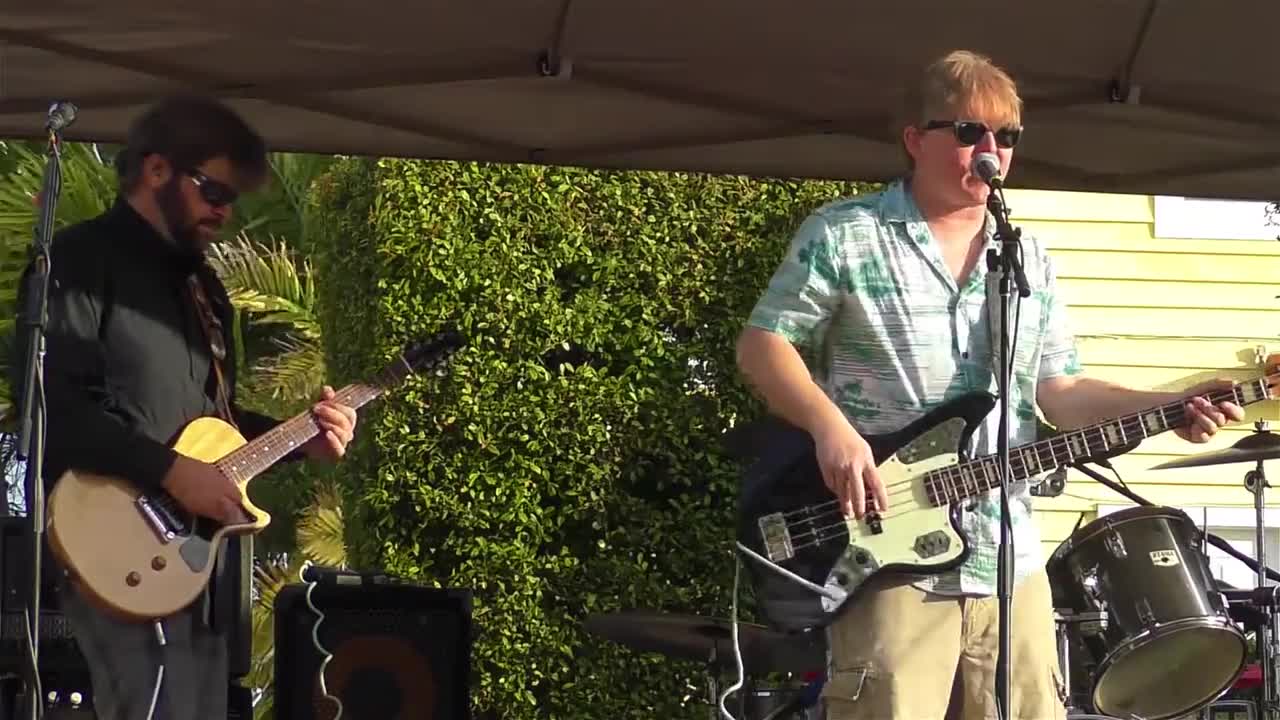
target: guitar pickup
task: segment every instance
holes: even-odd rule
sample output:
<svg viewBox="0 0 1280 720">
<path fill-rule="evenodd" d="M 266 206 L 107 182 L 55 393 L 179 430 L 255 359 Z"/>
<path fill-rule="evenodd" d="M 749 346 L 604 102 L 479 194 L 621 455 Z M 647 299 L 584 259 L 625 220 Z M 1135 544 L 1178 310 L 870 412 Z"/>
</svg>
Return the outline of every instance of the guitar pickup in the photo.
<svg viewBox="0 0 1280 720">
<path fill-rule="evenodd" d="M 779 562 L 791 559 L 795 556 L 795 552 L 787 524 L 782 513 L 772 513 L 761 517 L 757 520 L 763 543 L 766 557 L 773 562 Z"/>
</svg>

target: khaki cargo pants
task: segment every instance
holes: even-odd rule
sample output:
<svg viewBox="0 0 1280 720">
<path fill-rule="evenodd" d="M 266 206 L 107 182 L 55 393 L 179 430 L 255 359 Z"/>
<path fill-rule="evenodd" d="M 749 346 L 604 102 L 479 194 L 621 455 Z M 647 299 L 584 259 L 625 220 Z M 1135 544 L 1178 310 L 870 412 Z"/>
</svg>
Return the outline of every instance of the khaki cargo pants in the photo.
<svg viewBox="0 0 1280 720">
<path fill-rule="evenodd" d="M 873 579 L 873 584 L 829 629 L 831 660 L 829 677 L 823 691 L 828 720 L 983 720 L 997 718 L 994 678 L 998 651 L 998 598 L 953 597 L 931 594 L 912 587 L 908 578 Z M 1016 585 L 1011 605 L 1011 688 L 1012 716 L 1018 720 L 1062 720 L 1065 716 L 1063 683 L 1058 665 L 1052 602 L 1047 576 L 1042 569 Z"/>
</svg>

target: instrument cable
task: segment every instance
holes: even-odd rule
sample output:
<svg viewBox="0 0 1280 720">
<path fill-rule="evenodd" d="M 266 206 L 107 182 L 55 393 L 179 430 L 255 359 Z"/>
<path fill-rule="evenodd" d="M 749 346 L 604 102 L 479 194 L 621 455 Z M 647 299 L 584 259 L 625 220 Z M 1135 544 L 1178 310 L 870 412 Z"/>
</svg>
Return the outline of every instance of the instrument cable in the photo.
<svg viewBox="0 0 1280 720">
<path fill-rule="evenodd" d="M 726 720 L 736 720 L 735 716 L 730 713 L 725 706 L 725 702 L 729 696 L 742 688 L 745 682 L 745 671 L 741 651 L 738 623 L 738 597 L 740 586 L 741 559 L 735 555 L 735 568 L 733 588 L 731 599 L 732 608 L 730 620 L 734 659 L 738 675 L 736 682 L 725 690 L 720 696 L 718 701 L 720 716 Z"/>
<path fill-rule="evenodd" d="M 324 613 L 313 603 L 312 594 L 318 583 L 318 579 L 307 580 L 305 573 L 313 564 L 308 560 L 299 571 L 299 579 L 307 585 L 305 600 L 309 608 L 317 616 L 312 628 L 312 643 L 322 659 L 317 671 L 317 676 L 321 693 L 324 698 L 332 701 L 338 708 L 332 720 L 341 720 L 343 712 L 343 704 L 339 698 L 329 693 L 325 678 L 325 669 L 333 656 L 321 644 L 318 633 L 319 628 L 325 617 Z"/>
<path fill-rule="evenodd" d="M 146 720 L 152 720 L 157 707 L 165 670 L 164 654 L 167 643 L 162 620 L 156 620 L 154 623 L 159 649 L 159 661 L 156 679 L 148 712 L 146 716 Z"/>
</svg>

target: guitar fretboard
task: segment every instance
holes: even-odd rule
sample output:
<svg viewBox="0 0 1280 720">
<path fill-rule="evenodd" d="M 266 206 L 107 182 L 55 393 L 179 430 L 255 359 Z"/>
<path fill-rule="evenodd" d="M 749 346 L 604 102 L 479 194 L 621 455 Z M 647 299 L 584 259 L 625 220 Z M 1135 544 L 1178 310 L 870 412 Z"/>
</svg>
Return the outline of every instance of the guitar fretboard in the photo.
<svg viewBox="0 0 1280 720">
<path fill-rule="evenodd" d="M 1185 398 L 1170 403 L 1011 449 L 1009 454 L 1011 481 L 1019 481 L 1083 460 L 1111 456 L 1147 438 L 1187 424 Z M 998 455 L 988 455 L 967 462 L 930 471 L 923 476 L 928 500 L 936 506 L 962 501 L 998 487 L 1001 481 Z M 1205 395 L 1211 403 L 1231 401 L 1242 407 L 1269 398 L 1267 377 Z"/>
<path fill-rule="evenodd" d="M 239 483 L 243 483 L 260 473 L 319 434 L 319 430 L 309 410 L 293 417 L 214 463 L 230 478 Z M 389 386 L 405 373 L 395 366 L 385 369 L 372 384 L 354 384 L 344 387 L 335 393 L 335 400 L 353 408 L 359 408 L 385 393 L 385 387 Z"/>
</svg>

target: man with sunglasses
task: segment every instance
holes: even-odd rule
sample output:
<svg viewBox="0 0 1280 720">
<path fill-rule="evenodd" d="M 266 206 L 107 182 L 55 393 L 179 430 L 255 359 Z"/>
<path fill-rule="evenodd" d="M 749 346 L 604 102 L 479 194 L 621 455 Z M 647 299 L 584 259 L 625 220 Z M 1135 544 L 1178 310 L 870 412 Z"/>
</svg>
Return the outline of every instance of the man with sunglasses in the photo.
<svg viewBox="0 0 1280 720">
<path fill-rule="evenodd" d="M 958 50 L 930 64 L 910 91 L 898 129 L 910 172 L 883 191 L 827 204 L 806 218 L 751 316 L 737 346 L 739 368 L 774 413 L 812 434 L 822 476 L 848 516 L 863 518 L 869 504 L 890 517 L 894 508 L 863 435 L 897 431 L 946 400 L 974 391 L 995 392 L 996 358 L 989 287 L 984 251 L 995 247 L 994 220 L 985 209 L 989 186 L 971 171 L 974 153 L 993 153 L 1006 177 L 1021 134 L 1021 103 L 1013 79 L 983 56 Z M 997 551 L 1000 533 L 999 492 L 995 490 L 961 510 L 963 529 L 971 543 L 970 557 L 956 570 L 932 576 L 879 576 L 829 628 L 830 668 L 823 694 L 829 720 L 939 720 L 945 716 L 968 719 L 997 717 L 994 677 L 998 652 Z M 1188 397 L 1189 422 L 1178 435 L 1203 443 L 1224 423 L 1243 419 L 1242 408 L 1227 402 L 1215 407 L 1197 395 L 1231 383 L 1217 380 L 1184 393 L 1143 392 L 1083 376 L 1050 259 L 1041 242 L 1023 235 L 1024 268 L 1033 294 L 1021 302 L 1011 389 L 1011 446 L 1035 440 L 1037 406 L 1050 424 L 1067 430 Z M 1027 483 L 1010 488 L 1015 582 L 1011 614 L 1013 719 L 1048 720 L 1065 716 L 1051 599 Z M 969 451 L 980 456 L 995 453 L 999 412 L 993 412 L 975 434 Z M 807 349 L 810 366 L 796 347 Z"/>
<path fill-rule="evenodd" d="M 240 193 L 262 185 L 269 169 L 263 141 L 236 113 L 218 102 L 197 97 L 175 97 L 156 104 L 136 120 L 116 161 L 121 190 L 113 206 L 99 216 L 57 232 L 51 252 L 46 353 L 44 369 L 47 422 L 45 482 L 50 487 L 68 468 L 121 478 L 149 491 L 164 489 L 189 511 L 225 522 L 237 521 L 242 494 L 237 485 L 211 464 L 185 457 L 168 447 L 183 427 L 200 416 L 220 416 L 251 440 L 277 424 L 277 420 L 244 410 L 235 404 L 235 352 L 231 335 L 232 309 L 226 291 L 204 256 L 220 233 Z M 149 716 L 159 663 L 164 662 L 162 689 L 154 717 L 169 720 L 226 720 L 228 703 L 228 634 L 239 599 L 232 594 L 242 564 L 251 561 L 245 545 L 232 538 L 218 555 L 210 589 L 192 606 L 162 621 L 167 640 L 162 654 L 152 624 L 123 622 L 101 611 L 67 582 L 57 594 L 91 672 L 94 708 L 100 720 L 138 720 Z M 337 461 L 353 437 L 356 411 L 335 401 L 330 387 L 312 410 L 320 433 L 293 455 Z M 22 353 L 18 353 L 16 377 L 21 377 Z"/>
</svg>

